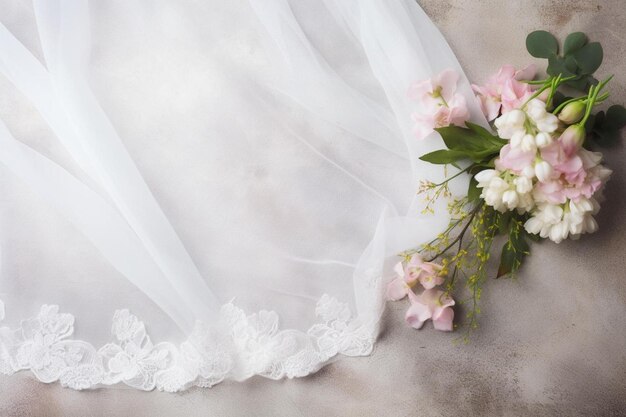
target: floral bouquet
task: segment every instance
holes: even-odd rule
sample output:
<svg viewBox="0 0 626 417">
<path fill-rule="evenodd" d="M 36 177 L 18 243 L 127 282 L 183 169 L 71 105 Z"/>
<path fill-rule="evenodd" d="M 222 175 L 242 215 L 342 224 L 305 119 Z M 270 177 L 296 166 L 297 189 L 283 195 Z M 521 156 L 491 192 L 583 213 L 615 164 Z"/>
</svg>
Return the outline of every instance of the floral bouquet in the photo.
<svg viewBox="0 0 626 417">
<path fill-rule="evenodd" d="M 412 86 L 409 93 L 420 105 L 421 111 L 414 115 L 416 135 L 422 140 L 436 130 L 447 147 L 421 156 L 422 161 L 454 167 L 458 171 L 440 183 L 422 182 L 418 191 L 426 200 L 425 211 L 431 211 L 435 200 L 447 197 L 451 220 L 449 227 L 431 242 L 401 254 L 402 261 L 395 267 L 396 277 L 387 287 L 387 299 L 398 300 L 408 296 L 410 306 L 406 314 L 407 323 L 418 330 L 426 320 L 432 319 L 436 329 L 447 331 L 453 330 L 453 293 L 462 281 L 469 292 L 468 331 L 477 326 L 478 304 L 483 284 L 490 275 L 488 266 L 493 252 L 499 252 L 499 267 L 493 277 L 514 276 L 529 253 L 529 242 L 548 239 L 556 243 L 596 231 L 599 227 L 594 217 L 599 212 L 603 186 L 611 175 L 611 170 L 602 165 L 602 154 L 592 150 L 600 146 L 609 146 L 620 138 L 620 129 L 626 125 L 626 108 L 617 104 L 594 114 L 594 109 L 605 102 L 610 95 L 606 90 L 611 77 L 599 81 L 593 76 L 603 60 L 603 49 L 598 42 L 589 42 L 585 34 L 578 32 L 568 35 L 560 52 L 558 40 L 546 31 L 535 31 L 527 36 L 526 45 L 531 56 L 548 59 L 547 78 L 534 81 L 536 71 L 533 65 L 519 71 L 506 64 L 482 86 L 472 85 L 491 129 L 470 122 L 464 96 L 455 93 L 458 75 L 450 70 Z M 467 194 L 460 198 L 452 198 L 449 182 L 465 173 L 470 177 Z M 415 291 L 418 286 L 424 288 L 419 294 Z"/>
</svg>

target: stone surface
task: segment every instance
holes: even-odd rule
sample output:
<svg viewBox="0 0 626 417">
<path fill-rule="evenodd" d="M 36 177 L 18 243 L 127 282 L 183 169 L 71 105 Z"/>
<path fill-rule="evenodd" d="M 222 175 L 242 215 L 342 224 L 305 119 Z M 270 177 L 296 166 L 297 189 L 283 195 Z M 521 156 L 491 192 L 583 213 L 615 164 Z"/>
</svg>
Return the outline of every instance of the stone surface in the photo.
<svg viewBox="0 0 626 417">
<path fill-rule="evenodd" d="M 413 332 L 402 324 L 403 303 L 392 305 L 385 316 L 385 329 L 372 357 L 342 360 L 305 379 L 277 382 L 256 378 L 243 383 L 225 383 L 209 390 L 193 390 L 184 394 L 144 393 L 122 388 L 79 393 L 53 385 L 42 385 L 27 373 L 0 379 L 0 416 L 207 416 L 319 416 L 323 415 L 368 416 L 446 416 L 450 415 L 505 416 L 626 416 L 626 257 L 622 254 L 626 243 L 625 181 L 624 147 L 620 146 L 606 156 L 615 173 L 606 190 L 611 199 L 605 204 L 600 221 L 601 232 L 578 241 L 557 245 L 543 243 L 517 279 L 489 282 L 483 297 L 481 324 L 469 345 L 455 345 L 450 335 L 427 329 Z M 602 43 L 607 51 L 600 75 L 615 73 L 612 102 L 626 103 L 626 77 L 623 71 L 626 53 L 626 8 L 621 0 L 531 0 L 522 1 L 504 0 L 420 0 L 420 3 L 445 34 L 471 79 L 477 82 L 504 62 L 522 65 L 530 60 L 524 48 L 525 34 L 534 29 L 547 29 L 560 36 L 579 29 Z"/>
</svg>

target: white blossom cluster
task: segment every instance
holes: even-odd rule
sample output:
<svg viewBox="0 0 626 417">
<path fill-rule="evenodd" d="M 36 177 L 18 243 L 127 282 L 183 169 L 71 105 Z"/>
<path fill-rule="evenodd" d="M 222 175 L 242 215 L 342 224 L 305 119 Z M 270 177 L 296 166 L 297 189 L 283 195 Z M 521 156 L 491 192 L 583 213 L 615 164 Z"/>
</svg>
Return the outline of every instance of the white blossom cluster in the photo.
<svg viewBox="0 0 626 417">
<path fill-rule="evenodd" d="M 593 216 L 600 210 L 597 198 L 612 171 L 601 165 L 601 155 L 582 148 L 584 129 L 577 125 L 567 127 L 553 114 L 547 111 L 545 103 L 538 99 L 532 99 L 522 108 L 509 111 L 495 120 L 498 136 L 510 141 L 501 151 L 494 168 L 481 171 L 475 177 L 485 203 L 500 212 L 515 211 L 521 214 L 530 213 L 524 227 L 527 231 L 558 243 L 569 237 L 576 238 L 582 234 L 596 231 L 598 227 Z"/>
</svg>

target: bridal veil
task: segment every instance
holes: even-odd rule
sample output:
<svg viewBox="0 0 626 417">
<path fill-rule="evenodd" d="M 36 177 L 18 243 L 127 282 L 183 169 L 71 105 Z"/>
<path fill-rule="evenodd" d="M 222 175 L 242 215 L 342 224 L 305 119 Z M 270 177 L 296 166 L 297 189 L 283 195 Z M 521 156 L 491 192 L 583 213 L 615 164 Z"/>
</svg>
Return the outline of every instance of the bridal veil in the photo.
<svg viewBox="0 0 626 417">
<path fill-rule="evenodd" d="M 416 190 L 418 181 L 442 179 L 443 172 L 417 158 L 440 145 L 436 135 L 420 142 L 413 136 L 411 114 L 415 109 L 406 93 L 411 83 L 450 67 L 463 74 L 456 58 L 435 26 L 413 0 L 284 0 L 136 1 L 36 0 L 14 2 L 0 13 L 0 237 L 1 252 L 0 321 L 0 372 L 5 374 L 30 369 L 39 380 L 81 389 L 123 383 L 138 389 L 175 391 L 258 375 L 275 378 L 306 376 L 339 355 L 358 356 L 371 354 L 384 304 L 384 288 L 396 253 L 432 239 L 448 225 L 446 210 L 422 215 Z M 474 121 L 481 118 L 466 78 L 461 76 L 459 90 L 467 96 Z"/>
</svg>

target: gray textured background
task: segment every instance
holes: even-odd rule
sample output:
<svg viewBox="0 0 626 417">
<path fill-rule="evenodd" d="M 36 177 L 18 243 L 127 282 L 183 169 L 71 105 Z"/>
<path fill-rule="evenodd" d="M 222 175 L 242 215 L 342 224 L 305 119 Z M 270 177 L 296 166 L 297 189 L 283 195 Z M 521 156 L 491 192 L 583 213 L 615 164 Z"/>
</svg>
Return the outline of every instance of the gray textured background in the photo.
<svg viewBox="0 0 626 417">
<path fill-rule="evenodd" d="M 454 345 L 450 335 L 427 329 L 415 332 L 403 324 L 404 303 L 393 304 L 385 316 L 385 329 L 373 355 L 368 358 L 344 359 L 305 379 L 275 382 L 256 378 L 240 384 L 227 382 L 209 390 L 193 390 L 184 394 L 144 393 L 126 389 L 111 389 L 79 393 L 53 385 L 43 385 L 26 373 L 7 378 L 0 376 L 0 416 L 207 416 L 317 416 L 322 415 L 371 416 L 434 416 L 461 415 L 526 416 L 591 416 L 626 415 L 626 279 L 624 190 L 626 177 L 623 145 L 607 153 L 607 161 L 615 172 L 607 190 L 609 200 L 603 207 L 599 233 L 576 242 L 566 242 L 558 246 L 547 242 L 538 247 L 518 279 L 489 282 L 483 296 L 481 324 L 470 345 Z M 611 86 L 613 102 L 626 103 L 626 51 L 626 3 L 622 0 L 561 1 L 547 0 L 419 0 L 421 4 L 445 34 L 471 79 L 478 81 L 506 61 L 520 66 L 529 60 L 523 41 L 529 31 L 542 28 L 561 36 L 579 29 L 604 45 L 606 56 L 599 75 L 617 74 Z"/>
</svg>

